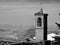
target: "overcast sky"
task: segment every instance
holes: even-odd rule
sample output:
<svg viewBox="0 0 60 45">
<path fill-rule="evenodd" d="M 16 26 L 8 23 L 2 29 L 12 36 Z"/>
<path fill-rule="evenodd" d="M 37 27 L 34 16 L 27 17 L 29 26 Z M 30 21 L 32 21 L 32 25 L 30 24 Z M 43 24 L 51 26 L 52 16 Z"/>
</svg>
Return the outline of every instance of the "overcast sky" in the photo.
<svg viewBox="0 0 60 45">
<path fill-rule="evenodd" d="M 0 0 L 0 24 L 14 24 L 21 25 L 19 24 L 24 25 L 34 25 L 35 21 L 34 23 L 35 20 L 34 13 L 38 12 L 39 10 L 40 12 L 41 4 L 40 5 L 41 1 L 43 3 L 42 7 L 45 12 L 49 14 L 48 17 L 48 25 L 55 25 L 55 21 L 56 22 L 60 23 L 60 18 L 58 13 L 60 12 L 60 0 Z"/>
</svg>

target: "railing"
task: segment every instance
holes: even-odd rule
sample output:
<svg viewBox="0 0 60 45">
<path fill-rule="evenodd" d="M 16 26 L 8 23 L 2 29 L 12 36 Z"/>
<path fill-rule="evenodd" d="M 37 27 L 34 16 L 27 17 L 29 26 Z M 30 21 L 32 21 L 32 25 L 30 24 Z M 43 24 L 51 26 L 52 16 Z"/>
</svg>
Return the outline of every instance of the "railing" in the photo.
<svg viewBox="0 0 60 45">
<path fill-rule="evenodd" d="M 29 42 L 17 42 L 5 41 L 0 41 L 0 45 L 43 45 L 43 42 L 33 42 L 35 43 Z"/>
<path fill-rule="evenodd" d="M 29 42 L 17 42 L 9 41 L 5 41 L 1 40 L 0 43 L 0 45 L 60 45 L 60 41 L 55 40 L 55 41 L 46 40 L 44 41 L 45 40 L 38 42 L 33 42 L 35 43 Z"/>
</svg>

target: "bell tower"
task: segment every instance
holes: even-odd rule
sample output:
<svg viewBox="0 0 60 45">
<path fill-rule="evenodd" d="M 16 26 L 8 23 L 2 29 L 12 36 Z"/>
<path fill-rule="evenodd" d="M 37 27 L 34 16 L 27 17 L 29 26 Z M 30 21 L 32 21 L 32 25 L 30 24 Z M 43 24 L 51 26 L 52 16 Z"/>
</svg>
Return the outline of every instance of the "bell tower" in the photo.
<svg viewBox="0 0 60 45">
<path fill-rule="evenodd" d="M 41 10 L 38 12 L 34 14 L 35 18 L 36 22 L 35 20 L 36 30 L 35 28 L 36 32 L 36 42 L 40 42 L 42 40 L 47 40 L 47 18 L 48 14 L 44 13 L 42 7 Z"/>
<path fill-rule="evenodd" d="M 43 9 L 41 8 L 42 9 L 38 12 L 34 14 L 36 19 L 36 28 L 43 28 Z"/>
</svg>

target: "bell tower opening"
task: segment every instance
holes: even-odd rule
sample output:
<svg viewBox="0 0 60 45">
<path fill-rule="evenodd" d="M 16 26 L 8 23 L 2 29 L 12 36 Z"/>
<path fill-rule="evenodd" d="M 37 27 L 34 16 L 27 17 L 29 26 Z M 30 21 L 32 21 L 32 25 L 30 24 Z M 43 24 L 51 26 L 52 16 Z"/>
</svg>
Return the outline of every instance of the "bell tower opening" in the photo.
<svg viewBox="0 0 60 45">
<path fill-rule="evenodd" d="M 39 17 L 38 16 L 37 22 L 37 26 L 40 27 L 42 26 L 42 19 Z"/>
</svg>

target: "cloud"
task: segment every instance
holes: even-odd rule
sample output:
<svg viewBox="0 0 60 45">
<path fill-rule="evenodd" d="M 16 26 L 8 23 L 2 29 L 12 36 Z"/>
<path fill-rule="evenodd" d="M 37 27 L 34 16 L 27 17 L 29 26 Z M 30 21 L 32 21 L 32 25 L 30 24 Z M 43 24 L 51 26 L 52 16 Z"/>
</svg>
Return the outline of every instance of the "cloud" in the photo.
<svg viewBox="0 0 60 45">
<path fill-rule="evenodd" d="M 15 2 L 16 4 L 16 2 L 21 3 L 21 2 L 26 3 L 24 2 L 29 3 L 38 3 L 36 2 L 41 3 L 39 2 L 51 3 L 51 2 L 54 3 L 60 2 L 60 0 L 0 0 L 0 2 L 7 2 L 7 3 L 11 2 Z"/>
<path fill-rule="evenodd" d="M 16 3 L 39 3 L 40 5 L 41 2 L 46 3 L 52 3 L 50 2 L 54 3 L 58 3 L 59 2 L 60 4 L 60 0 L 0 0 L 0 2 L 4 2 L 11 3 L 9 2 Z"/>
<path fill-rule="evenodd" d="M 60 2 L 60 0 L 28 0 L 28 2 Z"/>
<path fill-rule="evenodd" d="M 51 1 L 56 2 L 60 2 L 60 0 L 0 0 L 0 1 L 7 2 L 16 2 L 14 1 L 19 2 L 21 1 L 26 2 L 24 1 L 29 2 L 42 2 L 40 1 L 47 2 L 53 2 Z"/>
</svg>

